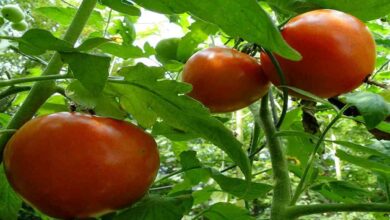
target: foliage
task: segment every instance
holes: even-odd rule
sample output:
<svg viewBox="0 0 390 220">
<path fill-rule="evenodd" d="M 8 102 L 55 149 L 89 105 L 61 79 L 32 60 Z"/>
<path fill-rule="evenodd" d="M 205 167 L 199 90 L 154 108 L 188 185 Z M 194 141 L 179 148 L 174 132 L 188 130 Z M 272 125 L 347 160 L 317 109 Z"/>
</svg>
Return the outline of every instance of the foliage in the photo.
<svg viewBox="0 0 390 220">
<path fill-rule="evenodd" d="M 63 38 L 77 13 L 81 1 L 54 1 L 50 5 L 44 0 L 27 1 L 3 0 L 0 5 L 18 4 L 26 14 L 24 18 L 30 28 L 24 32 L 13 30 L 11 22 L 7 21 L 0 28 L 0 134 L 3 139 L 17 128 L 10 128 L 16 115 L 28 112 L 33 116 L 50 114 L 76 107 L 76 110 L 133 122 L 154 136 L 159 146 L 161 165 L 157 179 L 146 197 L 133 206 L 101 217 L 101 219 L 267 219 L 270 215 L 274 183 L 270 152 L 266 147 L 266 131 L 260 128 L 259 102 L 233 113 L 213 114 L 199 102 L 185 95 L 192 87 L 180 81 L 182 69 L 189 57 L 197 51 L 215 45 L 233 47 L 259 58 L 260 48 L 269 50 L 289 59 L 298 60 L 301 56 L 284 41 L 279 29 L 287 19 L 297 14 L 319 8 L 333 8 L 353 14 L 364 21 L 372 32 L 377 44 L 376 69 L 368 81 L 352 93 L 325 100 L 295 88 L 291 89 L 315 100 L 309 101 L 289 98 L 287 115 L 273 137 L 279 139 L 286 154 L 291 184 L 294 190 L 301 180 L 305 179 L 298 204 L 328 204 L 345 205 L 365 203 L 388 203 L 390 199 L 390 94 L 388 86 L 390 82 L 390 3 L 384 0 L 340 1 L 313 0 L 267 1 L 242 0 L 238 1 L 172 0 L 121 0 L 99 0 L 77 41 Z M 0 172 L 0 219 L 50 219 L 22 202 L 10 188 L 2 172 Z M 278 119 L 284 105 L 282 92 L 273 86 L 269 94 L 274 121 Z M 349 213 L 357 219 L 385 219 L 389 214 Z M 35 88 L 47 88 L 40 93 L 50 93 L 47 99 L 42 96 L 41 103 L 30 101 Z M 342 214 L 318 214 L 301 219 L 342 219 Z M 30 116 L 22 115 L 22 120 L 28 120 Z"/>
</svg>

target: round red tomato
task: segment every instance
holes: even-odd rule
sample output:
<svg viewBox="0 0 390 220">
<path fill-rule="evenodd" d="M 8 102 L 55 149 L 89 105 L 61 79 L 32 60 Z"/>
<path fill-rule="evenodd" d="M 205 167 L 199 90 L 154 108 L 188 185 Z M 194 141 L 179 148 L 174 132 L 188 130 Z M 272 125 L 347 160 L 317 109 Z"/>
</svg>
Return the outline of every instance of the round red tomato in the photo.
<svg viewBox="0 0 390 220">
<path fill-rule="evenodd" d="M 252 57 L 246 54 L 230 48 L 215 47 L 202 50 L 194 54 L 187 62 L 183 71 L 182 77 L 183 81 L 192 84 L 193 88 L 189 95 L 201 102 L 210 109 L 211 112 L 217 113 L 230 112 L 240 109 L 249 105 L 263 96 L 268 91 L 269 81 L 265 76 L 259 63 Z"/>
<path fill-rule="evenodd" d="M 365 24 L 356 18 L 348 14 L 335 10 L 323 9 L 305 13 L 293 18 L 286 24 L 282 30 L 282 35 L 287 42 L 303 56 L 302 60 L 296 62 L 276 56 L 286 77 L 287 85 L 304 90 L 324 98 L 328 98 L 352 91 L 364 82 L 365 78 L 369 76 L 374 70 L 376 57 L 375 44 L 373 37 Z M 264 71 L 271 81 L 276 85 L 280 84 L 278 75 L 272 63 L 267 55 L 262 52 L 261 60 Z"/>
<path fill-rule="evenodd" d="M 152 137 L 139 128 L 127 122 L 112 119 L 74 113 L 58 113 L 36 118 L 29 121 L 16 132 L 6 146 L 4 154 L 4 164 L 7 177 L 12 187 L 25 201 L 49 216 L 62 219 L 85 218 L 95 216 L 126 207 L 140 199 L 147 191 L 154 179 L 159 167 L 159 157 L 156 143 Z"/>
</svg>

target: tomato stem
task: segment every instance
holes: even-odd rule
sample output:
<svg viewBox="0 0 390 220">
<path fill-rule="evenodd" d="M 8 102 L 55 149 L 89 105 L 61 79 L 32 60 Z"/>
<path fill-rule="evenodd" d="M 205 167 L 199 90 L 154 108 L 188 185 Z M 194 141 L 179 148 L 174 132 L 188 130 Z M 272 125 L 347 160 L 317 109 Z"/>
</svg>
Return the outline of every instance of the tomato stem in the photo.
<svg viewBox="0 0 390 220">
<path fill-rule="evenodd" d="M 6 89 L 1 92 L 0 93 L 0 100 L 14 94 L 16 94 L 20 92 L 27 91 L 28 91 L 32 88 L 29 86 L 12 86 Z"/>
<path fill-rule="evenodd" d="M 26 122 L 32 118 L 37 111 L 46 101 L 50 96 L 56 92 L 56 86 L 54 81 L 43 81 L 41 82 L 36 82 L 33 86 L 29 94 L 23 103 L 7 125 L 7 129 L 17 129 L 23 125 Z M 98 0 L 83 0 L 78 10 L 63 39 L 68 42 L 72 44 L 76 42 L 88 20 Z M 63 65 L 61 59 L 60 54 L 56 52 L 51 59 L 42 75 L 55 75 L 59 73 Z M 2 152 L 6 143 L 7 143 L 12 134 L 5 133 L 0 138 L 0 152 Z M 2 160 L 2 156 L 0 156 L 0 163 Z"/>
<path fill-rule="evenodd" d="M 251 155 L 255 152 L 257 148 L 260 135 L 260 128 L 259 124 L 255 122 L 254 125 L 252 132 L 252 135 L 249 148 L 249 154 L 248 156 L 250 160 L 251 164 L 252 165 L 253 165 L 254 157 L 250 157 L 250 155 Z"/>
<path fill-rule="evenodd" d="M 276 128 L 279 129 L 283 122 L 287 112 L 288 106 L 288 88 L 286 88 L 287 82 L 286 84 L 286 79 L 279 63 L 276 58 L 270 51 L 266 50 L 264 50 L 271 60 L 271 61 L 276 69 L 277 71 L 277 73 L 280 79 L 280 84 L 282 88 L 283 94 L 283 105 L 281 114 L 278 121 L 277 122 Z"/>
<path fill-rule="evenodd" d="M 312 153 L 311 154 L 304 171 L 300 181 L 296 189 L 292 199 L 290 205 L 294 205 L 297 201 L 302 192 L 305 190 L 306 186 L 306 181 L 310 171 L 312 170 L 314 160 L 317 153 L 321 145 L 324 140 L 327 133 L 338 120 L 339 119 L 343 116 L 344 111 L 350 107 L 350 105 L 345 105 L 337 114 L 333 119 L 327 126 L 319 138 L 316 144 Z"/>
<path fill-rule="evenodd" d="M 46 81 L 61 79 L 65 79 L 72 78 L 74 77 L 67 75 L 42 75 L 44 76 L 31 77 L 21 78 L 6 80 L 0 81 L 0 88 L 6 86 L 10 86 L 18 84 L 31 82 Z"/>
<path fill-rule="evenodd" d="M 277 131 L 273 121 L 269 107 L 269 97 L 267 93 L 261 100 L 260 114 L 261 124 L 266 137 L 271 158 L 272 166 L 273 173 L 275 182 L 273 192 L 273 200 L 271 210 L 271 220 L 286 220 L 286 209 L 290 201 L 291 197 L 291 189 L 289 173 L 286 158 L 282 148 L 282 144 L 279 138 L 275 136 Z"/>
<path fill-rule="evenodd" d="M 308 215 L 321 213 L 334 212 L 390 212 L 390 204 L 378 203 L 370 203 L 348 204 L 342 204 L 336 203 L 338 204 L 322 204 L 308 205 L 304 205 L 294 206 L 287 208 L 287 212 L 288 216 L 292 218 L 296 218 L 304 215 Z"/>
</svg>

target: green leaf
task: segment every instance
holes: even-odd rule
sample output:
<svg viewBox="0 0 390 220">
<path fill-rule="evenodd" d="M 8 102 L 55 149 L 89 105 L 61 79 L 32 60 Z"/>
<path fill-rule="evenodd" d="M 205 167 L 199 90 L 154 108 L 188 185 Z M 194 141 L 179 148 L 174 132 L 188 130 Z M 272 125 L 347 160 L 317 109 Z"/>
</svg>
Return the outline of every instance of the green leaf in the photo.
<svg viewBox="0 0 390 220">
<path fill-rule="evenodd" d="M 268 0 L 267 2 L 272 6 L 278 11 L 288 15 L 298 14 L 313 10 L 322 8 L 340 10 L 338 11 L 343 11 L 361 19 L 361 20 L 366 21 L 377 19 L 389 14 L 390 8 L 390 2 L 387 0 L 340 0 L 336 1 L 330 0 L 292 0 L 288 1 L 282 0 Z"/>
<path fill-rule="evenodd" d="M 265 197 L 268 192 L 273 188 L 271 185 L 261 183 L 251 182 L 246 181 L 241 179 L 228 177 L 223 175 L 220 172 L 213 170 L 211 172 L 211 177 L 216 181 L 223 191 L 224 191 L 245 200 L 252 200 L 258 198 Z"/>
<path fill-rule="evenodd" d="M 286 116 L 286 123 L 282 129 L 288 129 L 286 130 L 282 130 L 276 133 L 275 136 L 282 136 L 285 143 L 287 150 L 287 155 L 293 159 L 297 160 L 298 168 L 303 169 L 306 165 L 308 160 L 314 149 L 314 146 L 318 139 L 318 137 L 314 135 L 305 132 L 300 115 L 301 111 L 300 107 L 296 109 L 288 112 Z"/>
<path fill-rule="evenodd" d="M 376 148 L 376 144 L 375 144 L 368 146 L 364 146 L 357 144 L 345 141 L 332 141 L 332 142 L 337 144 L 348 148 L 356 152 L 369 154 L 370 155 L 374 155 L 382 157 L 385 157 L 390 159 L 390 151 L 388 152 L 384 152 L 377 146 Z"/>
<path fill-rule="evenodd" d="M 318 139 L 319 137 L 315 135 L 307 133 L 303 131 L 289 130 L 284 130 L 286 131 L 282 131 L 276 132 L 274 136 L 277 137 L 289 137 L 287 136 L 300 137 L 310 139 Z"/>
<path fill-rule="evenodd" d="M 142 64 L 138 64 L 135 66 L 125 68 L 119 72 L 125 77 L 124 81 L 118 80 L 115 84 L 111 83 L 111 86 L 119 95 L 120 102 L 125 109 L 135 117 L 140 124 L 150 125 L 155 119 L 149 121 L 149 117 L 159 116 L 162 120 L 170 126 L 176 128 L 185 132 L 189 132 L 210 141 L 227 153 L 228 156 L 239 166 L 246 177 L 250 177 L 250 171 L 249 160 L 240 143 L 226 127 L 217 119 L 212 117 L 209 111 L 198 102 L 189 97 L 184 95 L 191 90 L 191 86 L 187 84 L 178 82 L 174 80 L 163 80 L 164 69 L 156 67 L 148 67 Z M 135 104 L 138 108 L 134 108 Z"/>
<path fill-rule="evenodd" d="M 7 114 L 3 113 L 0 113 L 0 126 L 2 127 L 6 127 L 6 126 L 11 119 L 11 116 Z"/>
<path fill-rule="evenodd" d="M 171 14 L 187 12 L 203 20 L 217 25 L 225 32 L 234 38 L 241 37 L 248 41 L 256 43 L 286 58 L 294 60 L 299 60 L 301 57 L 298 52 L 293 49 L 285 42 L 277 28 L 273 23 L 269 16 L 260 6 L 256 1 L 252 0 L 229 1 L 221 0 L 216 0 L 212 1 L 206 0 L 189 0 L 185 1 L 177 0 L 161 0 L 157 1 L 143 0 L 133 0 L 138 4 L 147 9 L 166 14 Z"/>
<path fill-rule="evenodd" d="M 177 59 L 182 62 L 185 63 L 192 55 L 196 50 L 199 44 L 203 42 L 208 39 L 209 35 L 215 35 L 218 30 L 218 27 L 210 23 L 198 20 L 191 24 L 189 28 L 191 31 L 186 34 L 179 42 L 177 50 Z"/>
<path fill-rule="evenodd" d="M 164 136 L 169 139 L 173 141 L 185 141 L 197 138 L 197 136 L 189 131 L 180 130 L 180 129 L 170 126 L 168 124 L 161 122 L 157 122 L 159 123 L 155 123 L 153 127 L 152 134 L 155 136 L 160 135 Z"/>
<path fill-rule="evenodd" d="M 162 197 L 152 196 L 143 200 L 135 205 L 135 206 L 128 209 L 113 218 L 113 220 L 127 220 L 131 219 L 154 220 L 158 219 L 171 220 L 178 220 L 182 219 L 183 215 L 188 212 L 192 208 L 193 201 L 192 197 L 188 195 L 183 196 L 173 197 Z"/>
<path fill-rule="evenodd" d="M 99 48 L 102 52 L 110 54 L 124 59 L 135 58 L 139 58 L 144 57 L 144 53 L 143 53 L 142 49 L 136 46 L 130 45 L 121 45 L 113 43 L 107 43 L 100 45 Z"/>
<path fill-rule="evenodd" d="M 71 22 L 77 11 L 77 10 L 78 9 L 69 7 L 65 8 L 59 7 L 39 7 L 41 8 L 36 8 L 34 11 L 58 23 L 63 26 L 69 26 Z M 100 13 L 96 11 L 93 11 L 88 21 L 87 25 L 93 27 L 98 30 L 102 30 L 105 24 L 105 20 L 104 19 Z"/>
<path fill-rule="evenodd" d="M 363 117 L 366 125 L 368 129 L 374 128 L 382 121 L 388 116 L 390 115 L 390 104 L 385 101 L 383 97 L 377 94 L 366 92 L 358 92 L 354 93 L 345 95 L 346 102 L 355 106 L 356 106 Z"/>
<path fill-rule="evenodd" d="M 141 13 L 140 9 L 136 7 L 130 2 L 123 0 L 100 0 L 100 3 L 109 7 L 114 10 L 128 15 L 135 16 L 140 16 L 141 14 Z"/>
<path fill-rule="evenodd" d="M 143 45 L 143 49 L 145 52 L 145 57 L 148 57 L 156 54 L 156 52 L 154 48 L 148 43 L 150 42 L 145 42 L 144 47 Z"/>
<path fill-rule="evenodd" d="M 337 150 L 336 155 L 338 157 L 342 160 L 346 161 L 361 167 L 364 168 L 374 171 L 379 172 L 390 174 L 390 166 L 380 163 L 372 161 L 368 159 L 351 155 L 346 152 L 341 150 Z"/>
<path fill-rule="evenodd" d="M 121 108 L 115 97 L 112 97 L 105 94 L 101 95 L 103 96 L 100 96 L 96 103 L 94 110 L 97 115 L 107 117 L 114 118 L 120 120 L 122 120 L 127 117 L 127 113 Z"/>
<path fill-rule="evenodd" d="M 37 114 L 40 115 L 45 115 L 52 114 L 58 112 L 59 112 L 69 111 L 66 100 L 65 99 L 62 95 L 53 95 L 40 107 Z"/>
<path fill-rule="evenodd" d="M 343 202 L 347 203 L 356 202 L 360 202 L 366 198 L 370 195 L 369 191 L 358 186 L 350 182 L 344 181 L 328 181 L 330 182 L 326 182 L 318 184 L 312 187 L 311 186 L 311 190 L 317 191 L 325 197 L 333 201 L 338 202 Z"/>
<path fill-rule="evenodd" d="M 70 68 L 72 71 L 76 79 L 78 79 L 85 88 L 94 95 L 99 95 L 102 91 L 105 86 L 109 73 L 110 61 L 112 60 L 108 57 L 81 53 L 61 53 L 61 56 L 65 63 L 68 63 Z"/>
<path fill-rule="evenodd" d="M 74 51 L 73 46 L 69 43 L 65 41 L 59 39 L 55 37 L 49 32 L 45 30 L 37 29 L 31 29 L 24 33 L 23 35 L 19 40 L 19 48 L 23 53 L 31 55 L 40 55 L 44 53 L 48 50 L 53 50 L 61 52 L 70 52 Z"/>
<path fill-rule="evenodd" d="M 116 22 L 120 22 L 120 28 L 118 31 L 118 33 L 122 36 L 123 40 L 123 45 L 129 45 L 131 46 L 136 38 L 136 32 L 135 27 L 132 21 L 130 21 L 126 16 L 125 18 L 122 22 L 117 20 Z"/>
<path fill-rule="evenodd" d="M 244 209 L 229 203 L 216 203 L 208 208 L 204 213 L 204 216 L 209 220 L 254 220 L 255 218 L 251 216 L 249 212 L 248 211 Z"/>
<path fill-rule="evenodd" d="M 136 38 L 136 32 L 134 24 L 128 17 L 124 17 L 124 19 L 122 20 L 116 20 L 112 21 L 113 24 L 108 30 L 111 35 L 120 35 L 122 39 L 120 39 L 120 42 L 124 42 L 121 44 L 125 45 L 129 45 L 131 46 Z"/>
<path fill-rule="evenodd" d="M 194 205 L 197 205 L 206 202 L 210 200 L 211 196 L 214 192 L 218 191 L 218 190 L 211 186 L 206 186 L 200 190 L 196 191 L 193 192 L 192 195 L 194 199 Z"/>
<path fill-rule="evenodd" d="M 284 119 L 282 124 L 280 128 L 280 130 L 286 130 L 291 129 L 291 126 L 297 121 L 301 121 L 302 109 L 299 107 L 292 109 L 287 112 L 285 119 Z"/>
<path fill-rule="evenodd" d="M 283 87 L 290 89 L 288 90 L 293 90 L 293 91 L 306 97 L 312 99 L 312 101 L 318 102 L 330 107 L 335 108 L 327 99 L 324 99 L 314 95 L 314 94 L 308 92 L 294 87 L 288 86 L 280 86 L 277 88 L 285 88 Z"/>
<path fill-rule="evenodd" d="M 187 170 L 185 172 L 185 178 L 189 180 L 192 186 L 200 183 L 201 182 L 207 182 L 210 176 L 209 171 L 209 170 L 205 168 L 200 168 L 203 166 L 202 165 L 198 159 L 197 159 L 195 151 L 185 151 L 180 154 L 180 162 L 183 170 Z"/>
<path fill-rule="evenodd" d="M 374 20 L 375 19 L 380 18 L 390 13 L 390 2 L 387 0 L 340 0 L 336 1 L 328 0 L 307 0 L 307 2 L 314 3 L 321 7 L 321 8 L 325 8 L 334 9 L 346 12 L 355 16 L 359 18 L 364 21 Z"/>
<path fill-rule="evenodd" d="M 171 0 L 153 0 L 155 1 L 147 0 L 133 0 L 133 2 L 134 2 L 149 10 L 157 12 L 164 14 L 180 14 L 186 12 L 186 11 L 185 7 L 181 7 L 185 4 L 187 3 L 182 2 L 178 2 Z M 182 5 L 181 6 L 177 5 L 178 3 Z"/>
<path fill-rule="evenodd" d="M 199 160 L 198 160 L 196 156 L 196 152 L 194 151 L 185 151 L 180 154 L 180 162 L 183 169 L 183 170 L 187 170 L 195 168 L 199 168 L 203 166 L 202 165 Z"/>
<path fill-rule="evenodd" d="M 78 52 L 79 51 L 87 51 L 95 48 L 98 47 L 103 44 L 111 41 L 110 39 L 102 38 L 99 37 L 95 38 L 90 38 L 85 41 L 79 46 L 76 48 Z"/>
<path fill-rule="evenodd" d="M 94 108 L 96 105 L 98 97 L 84 87 L 79 80 L 75 80 L 70 83 L 66 89 L 66 95 L 70 98 L 76 103 L 84 107 L 90 108 Z"/>
<path fill-rule="evenodd" d="M 1 164 L 0 169 L 0 200 L 1 198 L 0 207 L 0 219 L 9 220 L 17 220 L 18 218 L 18 212 L 21 207 L 22 203 L 22 201 L 16 194 L 12 189 L 7 180 L 5 174 L 3 166 Z"/>
</svg>

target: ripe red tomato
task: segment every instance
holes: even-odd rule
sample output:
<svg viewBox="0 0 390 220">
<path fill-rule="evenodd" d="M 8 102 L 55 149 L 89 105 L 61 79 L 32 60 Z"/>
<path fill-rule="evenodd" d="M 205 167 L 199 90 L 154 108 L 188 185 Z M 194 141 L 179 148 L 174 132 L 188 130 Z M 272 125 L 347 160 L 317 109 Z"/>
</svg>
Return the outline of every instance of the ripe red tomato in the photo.
<svg viewBox="0 0 390 220">
<path fill-rule="evenodd" d="M 193 90 L 188 94 L 193 98 L 198 100 L 210 109 L 211 112 L 218 113 L 235 111 L 249 105 L 263 96 L 268 91 L 269 81 L 265 76 L 260 65 L 253 57 L 230 48 L 216 47 L 202 50 L 194 54 L 187 62 L 183 71 L 182 80 L 193 85 Z"/>
<path fill-rule="evenodd" d="M 305 13 L 293 18 L 286 24 L 282 30 L 282 34 L 285 40 L 295 49 L 300 52 L 303 58 L 298 62 L 289 60 L 276 56 L 286 77 L 287 85 L 307 91 L 324 98 L 328 98 L 349 92 L 361 85 L 367 76 L 371 74 L 374 69 L 376 53 L 374 40 L 366 25 L 356 18 L 346 13 L 334 10 L 323 9 Z M 264 53 L 261 53 L 261 60 L 264 71 L 271 81 L 276 85 L 280 84 L 278 75 L 268 56 Z"/>
<path fill-rule="evenodd" d="M 112 119 L 74 113 L 57 113 L 50 115 L 36 118 L 28 122 L 16 132 L 6 146 L 4 154 L 4 164 L 7 177 L 14 190 L 24 198 L 24 200 L 44 213 L 55 218 L 69 219 L 90 217 L 126 207 L 140 199 L 147 191 L 155 177 L 159 166 L 159 158 L 156 143 L 152 137 L 139 128 L 127 122 Z"/>
</svg>

